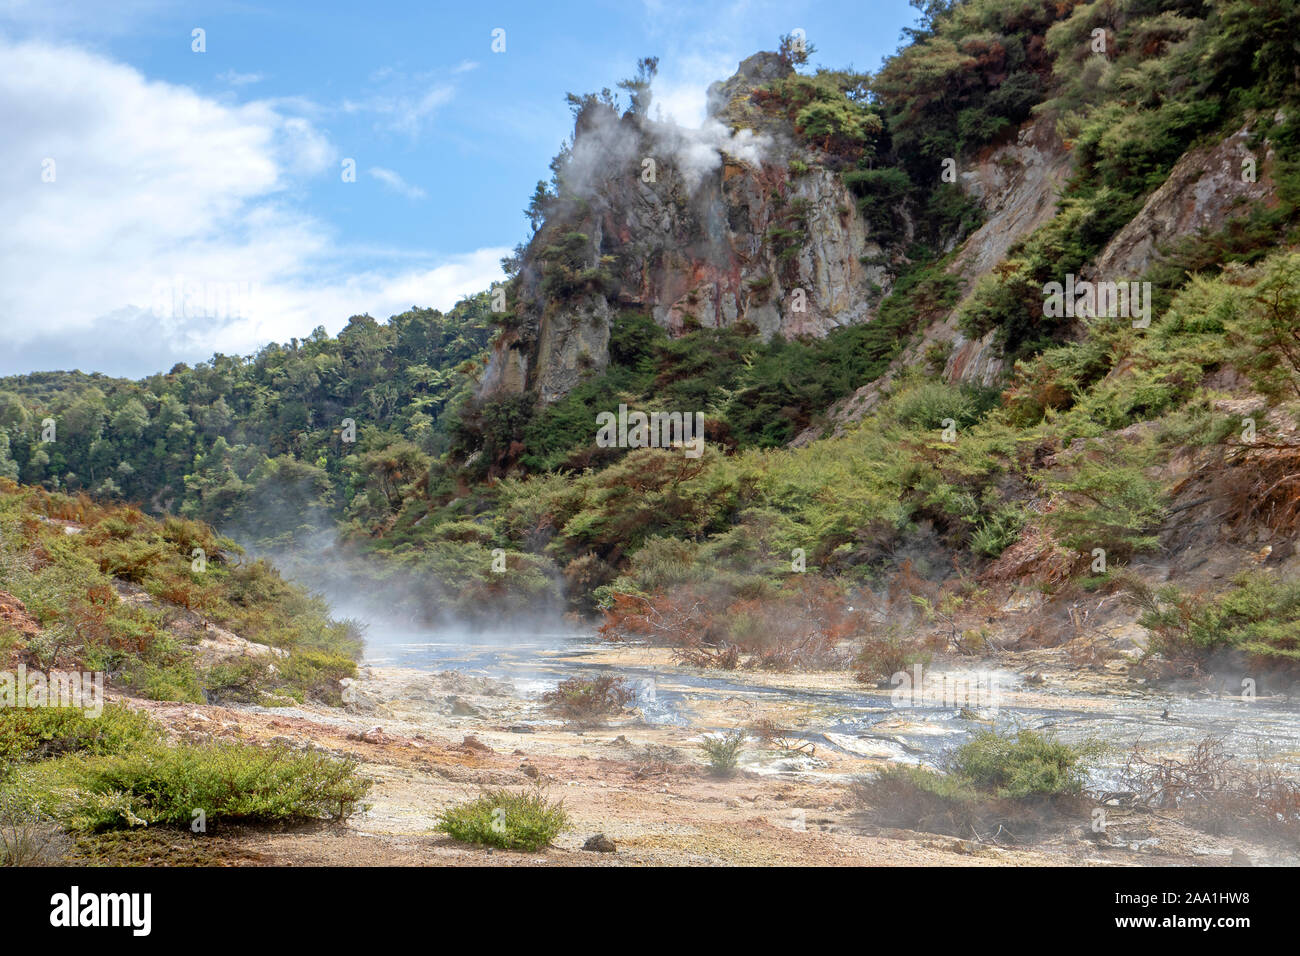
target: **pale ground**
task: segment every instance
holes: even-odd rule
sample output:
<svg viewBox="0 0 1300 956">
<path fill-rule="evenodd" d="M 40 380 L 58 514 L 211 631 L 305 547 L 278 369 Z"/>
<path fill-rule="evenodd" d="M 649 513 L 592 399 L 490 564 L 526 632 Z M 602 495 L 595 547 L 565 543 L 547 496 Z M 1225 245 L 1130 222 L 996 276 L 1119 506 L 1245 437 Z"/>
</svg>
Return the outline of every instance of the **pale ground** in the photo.
<svg viewBox="0 0 1300 956">
<path fill-rule="evenodd" d="M 792 729 L 808 722 L 810 707 L 784 700 L 766 703 L 762 694 L 721 695 L 704 692 L 690 697 L 690 726 L 647 723 L 638 711 L 595 727 L 571 727 L 547 719 L 535 695 L 515 692 L 510 683 L 448 671 L 436 673 L 379 666 L 362 668 L 352 704 L 345 711 L 312 705 L 290 710 L 130 701 L 158 716 L 175 734 L 201 739 L 273 741 L 351 755 L 375 781 L 368 811 L 341 825 L 320 825 L 281 832 L 243 831 L 229 838 L 256 863 L 313 865 L 1224 865 L 1243 852 L 1258 863 L 1295 861 L 1247 841 L 1214 838 L 1183 826 L 1169 813 L 1110 810 L 1106 837 L 1091 834 L 1087 816 L 1049 826 L 1034 845 L 1019 847 L 871 826 L 851 799 L 851 780 L 897 754 L 902 743 L 889 730 L 909 723 L 902 715 L 878 725 L 870 735 L 840 735 L 809 757 L 766 751 L 752 740 L 740 771 L 727 779 L 710 774 L 698 746 L 702 729 L 748 725 L 764 716 Z M 563 800 L 574 826 L 542 853 L 515 853 L 464 845 L 432 830 L 440 811 L 489 787 L 528 787 L 538 781 Z M 742 672 L 727 676 L 756 688 L 769 684 L 873 694 L 887 707 L 887 692 L 864 689 L 845 672 L 782 675 Z M 665 650 L 612 647 L 596 652 L 602 664 L 654 666 L 661 689 L 699 672 L 674 667 Z M 1079 677 L 1077 668 L 1055 668 L 1047 651 L 1039 668 L 1049 680 L 1116 685 L 1112 674 Z M 615 841 L 615 853 L 584 852 L 582 843 L 599 832 Z M 1030 701 L 1037 691 L 1032 687 L 1017 692 Z M 925 732 L 912 721 L 910 733 Z"/>
</svg>

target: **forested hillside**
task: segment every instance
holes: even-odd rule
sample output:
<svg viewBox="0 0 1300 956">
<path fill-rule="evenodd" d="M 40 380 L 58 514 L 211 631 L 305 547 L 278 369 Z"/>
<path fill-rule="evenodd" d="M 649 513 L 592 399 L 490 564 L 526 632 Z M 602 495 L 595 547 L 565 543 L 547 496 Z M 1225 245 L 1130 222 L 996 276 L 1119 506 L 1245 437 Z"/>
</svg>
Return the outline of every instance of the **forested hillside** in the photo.
<svg viewBox="0 0 1300 956">
<path fill-rule="evenodd" d="M 369 497 L 377 488 L 396 496 L 383 462 L 396 459 L 418 470 L 447 447 L 446 410 L 469 385 L 492 331 L 487 293 L 465 300 L 448 314 L 418 308 L 380 323 L 367 316 L 354 316 L 336 337 L 319 328 L 304 339 L 269 346 L 246 358 L 219 355 L 193 368 L 182 366 L 137 382 L 77 373 L 36 373 L 0 381 L 0 475 L 26 483 L 145 503 L 151 510 L 205 517 L 232 532 L 265 538 L 294 533 L 300 525 L 356 512 L 364 517 L 369 502 L 383 510 L 388 502 Z M 44 441 L 46 417 L 54 418 L 53 441 Z"/>
</svg>

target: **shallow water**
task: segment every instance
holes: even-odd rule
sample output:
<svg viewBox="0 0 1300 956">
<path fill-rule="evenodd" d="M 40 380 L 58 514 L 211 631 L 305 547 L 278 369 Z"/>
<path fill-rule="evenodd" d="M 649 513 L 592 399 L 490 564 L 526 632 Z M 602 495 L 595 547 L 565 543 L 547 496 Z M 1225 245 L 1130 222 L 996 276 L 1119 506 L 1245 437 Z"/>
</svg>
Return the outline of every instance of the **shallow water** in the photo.
<svg viewBox="0 0 1300 956">
<path fill-rule="evenodd" d="M 989 728 L 1046 730 L 1071 743 L 1099 740 L 1113 749 L 1097 761 L 1089 785 L 1103 790 L 1120 788 L 1119 773 L 1135 741 L 1153 753 L 1184 754 L 1209 735 L 1224 738 L 1227 751 L 1243 758 L 1263 757 L 1291 772 L 1300 772 L 1300 706 L 1282 697 L 1252 700 L 1121 689 L 1111 692 L 1084 692 L 1052 685 L 1026 686 L 1022 676 L 1006 670 L 996 670 L 998 694 L 976 701 L 982 706 L 894 706 L 888 689 L 853 686 L 812 690 L 780 675 L 764 675 L 760 684 L 745 673 L 607 663 L 599 653 L 609 649 L 585 632 L 474 634 L 441 641 L 436 634 L 387 635 L 385 639 L 371 638 L 366 661 L 430 671 L 457 670 L 473 675 L 510 680 L 522 697 L 538 696 L 565 678 L 614 672 L 638 685 L 638 704 L 648 722 L 708 731 L 727 729 L 709 724 L 705 706 L 726 700 L 797 705 L 806 716 L 796 736 L 848 754 L 932 765 L 973 734 Z"/>
</svg>

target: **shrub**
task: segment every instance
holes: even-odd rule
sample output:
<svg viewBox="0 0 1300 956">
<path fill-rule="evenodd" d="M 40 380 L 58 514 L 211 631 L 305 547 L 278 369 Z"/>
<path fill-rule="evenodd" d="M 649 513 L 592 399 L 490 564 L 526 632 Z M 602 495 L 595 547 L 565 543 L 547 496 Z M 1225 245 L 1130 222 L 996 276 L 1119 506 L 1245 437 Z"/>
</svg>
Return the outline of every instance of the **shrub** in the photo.
<svg viewBox="0 0 1300 956">
<path fill-rule="evenodd" d="M 9 806 L 10 801 L 0 796 L 0 866 L 28 867 L 57 865 L 66 855 L 68 848 L 67 840 L 62 832 L 54 823 L 28 811 L 16 810 Z"/>
<path fill-rule="evenodd" d="M 987 811 L 980 795 L 963 779 L 915 766 L 889 765 L 869 776 L 855 782 L 853 789 L 854 798 L 879 823 L 889 826 L 905 826 L 936 832 L 968 835 L 973 827 L 984 824 Z"/>
<path fill-rule="evenodd" d="M 290 690 L 334 706 L 342 706 L 341 680 L 356 677 L 356 662 L 349 657 L 325 651 L 308 649 L 292 650 L 287 658 L 279 661 L 277 665 L 284 683 Z"/>
<path fill-rule="evenodd" d="M 269 662 L 263 657 L 243 656 L 222 661 L 211 668 L 203 677 L 203 686 L 210 702 L 231 701 L 249 703 L 259 703 L 271 677 Z"/>
<path fill-rule="evenodd" d="M 1026 515 L 1016 508 L 1003 508 L 976 520 L 976 526 L 972 532 L 969 543 L 972 551 L 985 557 L 996 558 L 1019 538 L 1020 533 L 1026 522 Z"/>
<path fill-rule="evenodd" d="M 946 419 L 950 419 L 960 428 L 972 425 L 991 407 L 996 397 L 995 393 L 969 385 L 954 386 L 935 382 L 925 382 L 905 390 L 893 400 L 892 409 L 895 419 L 905 426 L 928 430 L 940 429 Z"/>
<path fill-rule="evenodd" d="M 110 704 L 95 718 L 88 717 L 82 710 L 67 708 L 0 708 L 0 761 L 15 762 L 36 760 L 76 753 L 103 755 L 122 754 L 133 748 L 157 743 L 160 738 L 159 728 L 147 715 L 116 704 Z"/>
<path fill-rule="evenodd" d="M 193 703 L 204 703 L 202 683 L 192 661 L 188 657 L 178 660 L 158 664 L 148 661 L 128 661 L 120 674 L 123 684 L 140 696 L 148 699 L 162 701 L 179 701 Z"/>
<path fill-rule="evenodd" d="M 1230 654 L 1267 670 L 1300 671 L 1300 582 L 1283 580 L 1261 572 L 1246 572 L 1235 578 L 1231 589 L 1213 598 L 1186 593 L 1172 586 L 1153 591 L 1134 578 L 1125 578 L 1126 592 L 1143 611 L 1137 622 L 1151 632 L 1146 655 L 1159 655 L 1176 665 L 1204 666 L 1219 654 Z"/>
<path fill-rule="evenodd" d="M 69 829 L 96 831 L 139 825 L 189 826 L 195 810 L 204 811 L 207 822 L 269 823 L 330 817 L 342 819 L 355 812 L 373 782 L 356 774 L 356 763 L 317 753 L 300 753 L 284 747 L 263 747 L 223 743 L 135 748 L 126 753 L 109 756 L 72 755 L 36 765 L 30 778 L 15 785 L 31 806 L 45 807 Z"/>
<path fill-rule="evenodd" d="M 624 678 L 604 675 L 593 678 L 571 678 L 560 682 L 556 689 L 542 695 L 542 700 L 549 710 L 566 719 L 581 720 L 619 712 L 636 698 L 636 692 Z"/>
<path fill-rule="evenodd" d="M 691 666 L 733 669 L 741 663 L 741 655 L 752 655 L 746 665 L 784 671 L 800 668 L 823 668 L 843 665 L 844 655 L 839 646 L 855 633 L 858 621 L 848 609 L 840 585 L 822 578 L 798 575 L 781 587 L 764 587 L 762 580 L 743 574 L 723 572 L 701 585 L 669 588 L 646 596 L 612 590 L 600 633 L 608 640 L 642 639 L 672 647 L 678 660 Z"/>
<path fill-rule="evenodd" d="M 735 771 L 745 744 L 745 733 L 743 729 L 737 728 L 718 735 L 706 735 L 699 745 L 706 755 L 711 771 L 719 775 L 729 775 Z"/>
<path fill-rule="evenodd" d="M 1156 534 L 1166 515 L 1162 485 L 1158 481 L 1147 476 L 1140 465 L 1109 457 L 1102 459 L 1082 457 L 1073 471 L 1066 477 L 1049 481 L 1047 486 L 1055 492 L 1054 507 L 1044 515 L 1045 522 L 1066 546 L 1077 551 L 1089 552 L 1094 548 L 1104 548 L 1110 558 L 1122 558 L 1137 552 L 1154 550 L 1159 544 Z"/>
<path fill-rule="evenodd" d="M 1084 779 L 1083 761 L 1101 751 L 1096 745 L 1071 746 L 1027 729 L 1013 736 L 990 731 L 979 734 L 947 758 L 947 773 L 913 766 L 890 766 L 854 784 L 854 797 L 881 823 L 959 835 L 980 835 L 981 830 L 1018 839 L 1030 833 L 1054 814 L 1061 804 L 1081 795 Z"/>
<path fill-rule="evenodd" d="M 884 168 L 852 170 L 843 174 L 844 182 L 857 198 L 858 208 L 869 225 L 873 234 L 878 234 L 882 246 L 897 239 L 899 210 L 912 188 L 912 183 L 905 171 L 892 167 Z"/>
<path fill-rule="evenodd" d="M 1030 730 L 1022 730 L 1013 737 L 986 730 L 958 749 L 952 759 L 950 770 L 979 790 L 1002 798 L 1019 799 L 1031 796 L 1056 796 L 1077 795 L 1082 791 L 1084 776 L 1081 761 L 1100 752 L 1094 745 L 1075 747 Z"/>
<path fill-rule="evenodd" d="M 867 639 L 853 662 L 854 678 L 861 683 L 874 683 L 881 679 L 889 679 L 896 673 L 910 671 L 914 664 L 928 665 L 932 656 L 921 647 L 910 645 L 893 633 L 883 637 Z"/>
<path fill-rule="evenodd" d="M 530 791 L 516 792 L 505 789 L 485 792 L 474 800 L 454 806 L 443 814 L 435 828 L 457 840 L 511 850 L 535 851 L 548 845 L 571 825 L 562 800 L 550 800 L 542 788 L 538 787 Z"/>
</svg>

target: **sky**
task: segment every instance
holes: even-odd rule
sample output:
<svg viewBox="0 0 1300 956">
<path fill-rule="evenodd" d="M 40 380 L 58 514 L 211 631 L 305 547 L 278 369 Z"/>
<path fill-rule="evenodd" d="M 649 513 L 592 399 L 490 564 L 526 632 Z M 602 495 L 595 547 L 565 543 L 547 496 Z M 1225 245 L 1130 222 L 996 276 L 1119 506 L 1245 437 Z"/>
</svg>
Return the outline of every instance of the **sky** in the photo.
<svg viewBox="0 0 1300 956">
<path fill-rule="evenodd" d="M 67 368 L 136 377 L 224 354 L 250 354 L 269 342 L 305 337 L 319 325 L 334 334 L 356 313 L 383 319 L 414 306 L 445 308 L 501 278 L 500 259 L 531 234 L 523 209 L 573 125 L 564 95 L 615 87 L 647 54 L 661 58 L 653 108 L 689 127 L 702 121 L 707 84 L 731 76 L 740 60 L 798 29 L 815 49 L 810 65 L 875 71 L 916 17 L 906 0 L 526 2 L 173 2 L 169 0 L 0 0 L 0 375 Z"/>
</svg>

